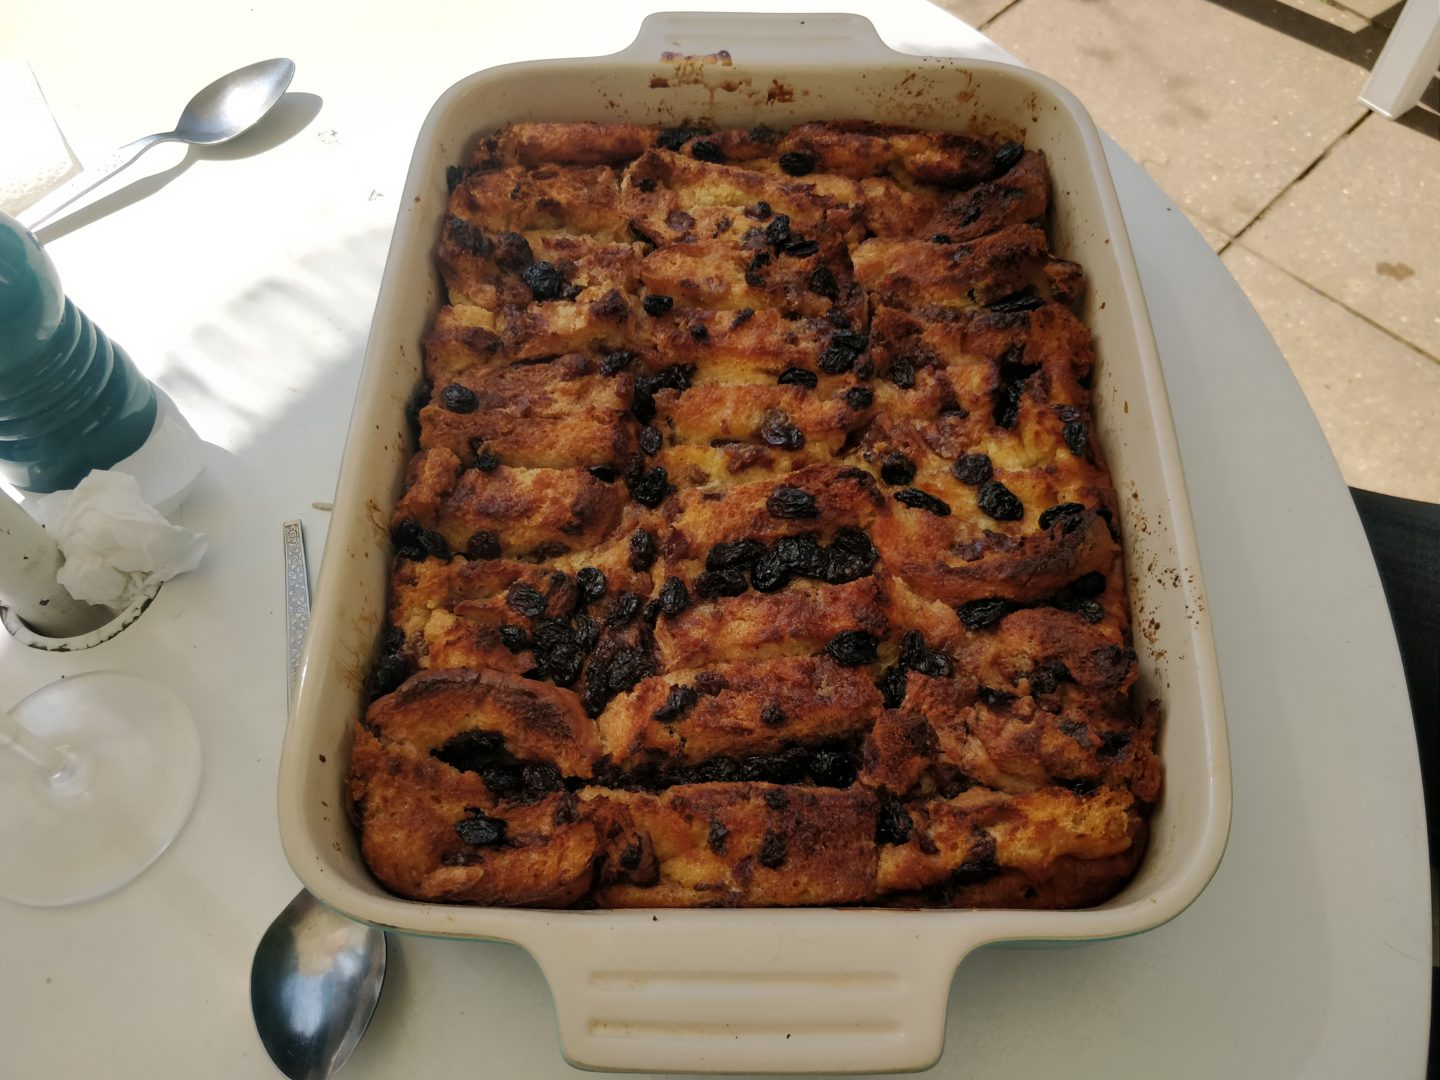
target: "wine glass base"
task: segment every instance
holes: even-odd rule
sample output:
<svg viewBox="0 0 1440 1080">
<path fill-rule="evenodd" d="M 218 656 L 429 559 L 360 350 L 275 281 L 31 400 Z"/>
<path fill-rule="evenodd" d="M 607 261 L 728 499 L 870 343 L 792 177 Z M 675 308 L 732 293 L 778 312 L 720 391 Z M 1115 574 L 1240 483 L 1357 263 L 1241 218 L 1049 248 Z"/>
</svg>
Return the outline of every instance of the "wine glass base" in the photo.
<svg viewBox="0 0 1440 1080">
<path fill-rule="evenodd" d="M 113 892 L 139 875 L 163 853 L 190 817 L 199 787 L 201 760 L 198 732 L 185 704 L 168 688 L 134 675 L 117 672 L 94 672 L 61 679 L 34 692 L 10 709 L 10 716 L 42 741 L 70 756 L 72 766 L 54 779 L 18 754 L 0 748 L 0 897 L 35 906 L 58 906 L 93 899 Z"/>
</svg>

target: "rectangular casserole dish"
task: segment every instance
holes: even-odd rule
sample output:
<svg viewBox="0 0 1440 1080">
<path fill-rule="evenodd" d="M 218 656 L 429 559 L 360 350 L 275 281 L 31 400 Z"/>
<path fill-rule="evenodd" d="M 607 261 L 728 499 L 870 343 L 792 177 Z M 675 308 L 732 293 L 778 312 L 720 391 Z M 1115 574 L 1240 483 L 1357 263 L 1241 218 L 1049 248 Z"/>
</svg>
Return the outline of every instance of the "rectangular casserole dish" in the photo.
<svg viewBox="0 0 1440 1080">
<path fill-rule="evenodd" d="M 1218 867 L 1229 827 L 1230 793 L 1223 710 L 1188 505 L 1158 359 L 1125 229 L 1094 125 L 1074 97 L 1044 78 L 1007 65 L 902 55 L 888 50 L 860 16 L 666 14 L 647 18 L 634 45 L 610 57 L 519 64 L 478 73 L 453 86 L 434 106 L 418 138 L 379 295 L 341 470 L 297 702 L 285 739 L 279 785 L 281 835 L 288 859 L 307 888 L 333 907 L 375 925 L 412 933 L 514 942 L 534 954 L 554 994 L 563 1053 L 574 1065 L 607 1069 L 852 1072 L 925 1068 L 942 1050 L 948 990 L 958 962 L 977 946 L 993 942 L 1086 940 L 1137 933 L 1168 921 L 1197 897 Z M 422 340 L 443 296 L 433 254 L 447 202 L 446 167 L 465 161 L 479 136 L 510 120 L 621 120 L 671 124 L 700 117 L 721 125 L 782 127 L 808 119 L 862 118 L 1018 138 L 1048 154 L 1054 180 L 1050 229 L 1054 251 L 1085 266 L 1089 283 L 1082 316 L 1096 337 L 1094 414 L 1121 503 L 1140 672 L 1138 695 L 1162 701 L 1165 794 L 1152 820 L 1148 853 L 1131 884 L 1103 906 L 1079 911 L 807 909 L 648 911 L 549 911 L 445 906 L 398 899 L 370 878 L 344 810 L 349 731 L 365 704 L 364 686 L 386 610 L 389 519 L 411 451 L 403 409 L 420 375 Z"/>
</svg>

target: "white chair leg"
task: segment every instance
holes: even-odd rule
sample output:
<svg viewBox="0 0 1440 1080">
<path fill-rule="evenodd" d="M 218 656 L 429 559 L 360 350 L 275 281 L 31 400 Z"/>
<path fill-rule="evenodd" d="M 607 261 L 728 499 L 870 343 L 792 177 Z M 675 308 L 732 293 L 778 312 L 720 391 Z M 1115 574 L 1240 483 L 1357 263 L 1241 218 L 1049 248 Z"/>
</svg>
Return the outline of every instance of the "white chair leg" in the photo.
<svg viewBox="0 0 1440 1080">
<path fill-rule="evenodd" d="M 1361 102 L 1385 117 L 1395 119 L 1417 104 L 1432 75 L 1440 65 L 1440 0 L 1407 0 L 1360 96 Z"/>
</svg>

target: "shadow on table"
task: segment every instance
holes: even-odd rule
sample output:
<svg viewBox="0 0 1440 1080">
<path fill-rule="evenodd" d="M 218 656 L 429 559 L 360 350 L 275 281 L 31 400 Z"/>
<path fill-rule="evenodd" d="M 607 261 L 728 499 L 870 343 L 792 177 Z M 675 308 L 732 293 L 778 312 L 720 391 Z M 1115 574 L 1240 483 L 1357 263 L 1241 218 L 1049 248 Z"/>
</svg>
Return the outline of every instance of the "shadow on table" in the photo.
<svg viewBox="0 0 1440 1080">
<path fill-rule="evenodd" d="M 35 231 L 43 244 L 48 244 L 157 192 L 184 173 L 199 160 L 234 160 L 254 156 L 279 146 L 304 130 L 320 112 L 324 100 L 316 95 L 305 93 L 285 93 L 269 114 L 250 130 L 226 143 L 208 147 L 189 146 L 182 160 L 170 168 L 135 181 L 74 211 L 62 210 L 54 221 Z M 111 184 L 118 173 L 105 181 Z"/>
</svg>

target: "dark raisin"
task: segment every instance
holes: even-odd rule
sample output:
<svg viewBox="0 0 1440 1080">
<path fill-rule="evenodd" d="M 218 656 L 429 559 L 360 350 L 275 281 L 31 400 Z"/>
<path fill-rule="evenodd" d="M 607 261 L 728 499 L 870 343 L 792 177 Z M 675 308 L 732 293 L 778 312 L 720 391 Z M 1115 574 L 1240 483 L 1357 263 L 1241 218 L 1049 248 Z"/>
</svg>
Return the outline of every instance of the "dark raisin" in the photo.
<svg viewBox="0 0 1440 1080">
<path fill-rule="evenodd" d="M 878 844 L 895 845 L 906 843 L 911 835 L 912 821 L 908 812 L 900 800 L 882 786 L 877 792 L 879 804 L 877 812 L 875 837 Z"/>
<path fill-rule="evenodd" d="M 810 775 L 814 783 L 819 786 L 838 788 L 848 788 L 856 779 L 856 769 L 850 754 L 833 749 L 826 748 L 819 748 L 811 752 L 808 765 Z"/>
<path fill-rule="evenodd" d="M 591 467 L 587 470 L 592 476 L 603 483 L 612 483 L 617 479 L 617 475 L 615 471 L 612 467 L 602 465 Z"/>
<path fill-rule="evenodd" d="M 839 294 L 839 288 L 838 283 L 833 273 L 829 268 L 822 266 L 813 270 L 809 276 L 808 285 L 809 291 L 833 301 L 837 299 Z"/>
<path fill-rule="evenodd" d="M 886 374 L 887 379 L 900 389 L 913 389 L 916 383 L 916 371 L 912 360 L 908 357 L 901 356 L 894 359 L 891 363 Z"/>
<path fill-rule="evenodd" d="M 778 385 L 797 385 L 813 389 L 818 385 L 818 375 L 806 369 L 798 367 L 789 367 L 777 379 Z"/>
<path fill-rule="evenodd" d="M 501 546 L 496 533 L 490 530 L 481 529 L 472 534 L 467 542 L 466 549 L 466 556 L 471 559 L 479 560 L 484 559 L 498 559 L 501 555 Z"/>
<path fill-rule="evenodd" d="M 494 797 L 503 799 L 517 794 L 522 790 L 523 780 L 519 769 L 510 765 L 499 763 L 489 763 L 479 768 L 481 779 Z"/>
<path fill-rule="evenodd" d="M 765 553 L 765 545 L 755 539 L 745 539 L 737 541 L 718 543 L 711 548 L 706 557 L 706 570 L 720 571 L 750 566 Z"/>
<path fill-rule="evenodd" d="M 798 450 L 804 447 L 806 439 L 802 431 L 791 423 L 788 414 L 781 410 L 772 408 L 765 411 L 759 431 L 760 436 L 767 445 L 786 450 Z"/>
<path fill-rule="evenodd" d="M 784 833 L 776 830 L 767 830 L 764 835 L 757 859 L 760 865 L 768 869 L 776 870 L 784 866 L 788 857 L 788 842 Z"/>
<path fill-rule="evenodd" d="M 948 417 L 952 416 L 963 419 L 969 416 L 969 411 L 956 400 L 947 398 L 940 403 L 939 410 L 939 415 L 943 417 Z"/>
<path fill-rule="evenodd" d="M 789 216 L 784 214 L 777 214 L 765 228 L 766 239 L 778 249 L 788 242 L 791 237 Z"/>
<path fill-rule="evenodd" d="M 1101 756 L 1114 757 L 1123 751 L 1131 742 L 1131 734 L 1124 731 L 1108 731 L 1101 734 L 1098 752 Z"/>
<path fill-rule="evenodd" d="M 853 350 L 832 342 L 819 357 L 818 364 L 822 371 L 833 375 L 845 373 L 853 367 L 858 354 Z"/>
<path fill-rule="evenodd" d="M 540 301 L 554 300 L 560 297 L 564 284 L 563 276 L 551 263 L 544 261 L 536 261 L 522 271 L 520 275 L 525 284 L 529 287 L 534 298 Z"/>
<path fill-rule="evenodd" d="M 638 442 L 641 451 L 649 456 L 654 456 L 661 448 L 663 440 L 660 431 L 652 426 L 645 426 L 639 431 Z"/>
<path fill-rule="evenodd" d="M 724 162 L 724 157 L 720 147 L 715 141 L 707 140 L 696 140 L 690 147 L 691 154 L 695 159 L 706 162 L 719 164 Z"/>
<path fill-rule="evenodd" d="M 983 686 L 978 689 L 977 695 L 980 701 L 987 706 L 992 707 L 1002 706 L 1014 700 L 1016 696 L 1009 692 Z"/>
<path fill-rule="evenodd" d="M 440 558 L 447 558 L 452 554 L 448 542 L 442 534 L 433 530 L 422 530 L 419 535 L 419 543 L 426 556 Z"/>
<path fill-rule="evenodd" d="M 826 552 L 813 540 L 802 537 L 783 537 L 776 542 L 774 553 L 781 567 L 788 572 L 810 578 L 824 578 L 829 561 Z"/>
<path fill-rule="evenodd" d="M 405 633 L 399 626 L 389 625 L 384 630 L 381 640 L 381 651 L 386 654 L 400 651 L 405 645 Z"/>
<path fill-rule="evenodd" d="M 952 242 L 952 238 L 948 234 L 938 233 L 932 235 L 929 239 L 930 242 L 936 244 L 948 244 Z"/>
<path fill-rule="evenodd" d="M 528 266 L 534 261 L 533 254 L 527 239 L 521 234 L 514 232 L 502 232 L 496 238 L 495 262 L 501 268 L 517 272 Z"/>
<path fill-rule="evenodd" d="M 736 311 L 731 323 L 731 329 L 734 330 L 752 318 L 755 314 L 754 309 L 748 307 L 744 307 Z"/>
<path fill-rule="evenodd" d="M 775 488 L 767 498 L 766 507 L 770 516 L 782 519 L 805 519 L 818 517 L 819 513 L 814 496 L 800 489 L 786 485 L 782 485 Z"/>
<path fill-rule="evenodd" d="M 660 316 L 669 312 L 673 306 L 673 298 L 669 296 L 660 294 L 649 294 L 644 297 L 642 304 L 644 311 L 651 316 Z"/>
<path fill-rule="evenodd" d="M 578 648 L 565 646 L 554 650 L 543 659 L 542 670 L 558 686 L 567 687 L 573 685 L 579 678 L 583 669 L 584 657 Z"/>
<path fill-rule="evenodd" d="M 825 651 L 837 664 L 848 667 L 863 666 L 874 663 L 877 658 L 878 639 L 868 632 L 856 630 L 847 630 L 839 633 L 826 644 Z"/>
<path fill-rule="evenodd" d="M 644 678 L 654 674 L 654 662 L 643 652 L 635 648 L 625 647 L 617 650 L 606 670 L 606 686 L 613 694 L 630 690 Z"/>
<path fill-rule="evenodd" d="M 852 526 L 845 526 L 838 530 L 832 540 L 832 548 L 837 552 L 860 559 L 871 565 L 878 557 L 878 552 L 868 536 L 863 530 Z"/>
<path fill-rule="evenodd" d="M 481 257 L 489 256 L 491 244 L 481 231 L 467 221 L 454 216 L 448 216 L 446 222 L 450 238 L 456 245 L 469 254 Z"/>
<path fill-rule="evenodd" d="M 765 726 L 773 728 L 784 726 L 787 722 L 787 718 L 778 705 L 771 703 L 762 708 L 761 721 Z"/>
<path fill-rule="evenodd" d="M 1058 523 L 1064 535 L 1069 535 L 1084 524 L 1087 509 L 1083 504 L 1071 502 L 1056 505 L 1048 508 L 1039 515 L 1037 524 L 1040 529 L 1048 529 Z"/>
<path fill-rule="evenodd" d="M 902 504 L 914 508 L 926 510 L 931 513 L 942 517 L 951 515 L 951 507 L 942 500 L 928 493 L 915 488 L 906 487 L 894 493 L 893 498 Z"/>
<path fill-rule="evenodd" d="M 1000 146 L 994 154 L 994 176 L 999 176 L 1011 169 L 1021 158 L 1024 152 L 1023 144 L 1015 141 L 1008 141 Z"/>
<path fill-rule="evenodd" d="M 651 508 L 657 508 L 674 489 L 668 482 L 668 472 L 662 467 L 658 466 L 645 471 L 629 488 L 632 497 L 642 505 Z"/>
<path fill-rule="evenodd" d="M 516 583 L 509 591 L 507 595 L 507 605 L 518 614 L 531 618 L 537 618 L 544 613 L 546 606 L 546 599 L 540 592 L 531 586 L 521 583 Z"/>
<path fill-rule="evenodd" d="M 797 258 L 807 258 L 818 253 L 819 249 L 819 243 L 812 239 L 806 239 L 799 237 L 793 237 L 782 246 L 783 254 Z"/>
<path fill-rule="evenodd" d="M 426 553 L 420 542 L 420 537 L 423 531 L 419 524 L 412 519 L 406 518 L 393 527 L 391 531 L 391 539 L 398 556 L 416 561 L 426 558 Z"/>
<path fill-rule="evenodd" d="M 606 626 L 613 628 L 620 628 L 629 624 L 638 612 L 642 603 L 642 598 L 631 592 L 621 592 L 606 611 L 604 618 Z"/>
<path fill-rule="evenodd" d="M 781 153 L 778 159 L 779 167 L 788 175 L 798 177 L 808 175 L 813 171 L 816 165 L 816 157 L 809 152 L 797 151 Z"/>
<path fill-rule="evenodd" d="M 892 709 L 899 708 L 903 703 L 905 696 L 908 673 L 906 668 L 898 664 L 885 668 L 876 684 L 882 695 L 883 703 L 886 708 Z"/>
<path fill-rule="evenodd" d="M 446 169 L 446 178 L 447 190 L 451 192 L 461 183 L 467 174 L 467 171 L 462 167 L 454 165 L 449 165 Z"/>
<path fill-rule="evenodd" d="M 693 339 L 698 342 L 706 341 L 709 337 L 709 332 L 707 327 L 700 323 L 694 323 L 687 329 Z"/>
<path fill-rule="evenodd" d="M 747 591 L 749 587 L 742 570 L 707 571 L 701 573 L 696 581 L 696 593 L 703 599 L 714 599 L 720 597 L 731 597 L 740 595 Z"/>
<path fill-rule="evenodd" d="M 636 353 L 625 350 L 620 350 L 608 354 L 600 361 L 600 371 L 603 376 L 613 376 L 630 366 L 636 358 Z"/>
<path fill-rule="evenodd" d="M 977 504 L 981 510 L 996 521 L 1015 521 L 1022 520 L 1024 516 L 1024 505 L 1004 484 L 992 479 L 984 484 L 977 493 Z"/>
<path fill-rule="evenodd" d="M 690 599 L 688 590 L 684 582 L 677 577 L 667 577 L 661 588 L 659 598 L 662 612 L 669 617 L 677 616 L 689 605 Z"/>
<path fill-rule="evenodd" d="M 1073 454 L 1079 457 L 1089 457 L 1089 427 L 1083 420 L 1073 420 L 1064 424 L 1062 435 L 1067 446 Z"/>
<path fill-rule="evenodd" d="M 410 674 L 410 665 L 403 655 L 395 652 L 381 658 L 374 671 L 373 682 L 374 692 L 377 696 L 390 693 L 401 685 Z"/>
<path fill-rule="evenodd" d="M 501 843 L 505 840 L 506 824 L 503 820 L 490 817 L 478 811 L 472 811 L 470 816 L 456 824 L 455 831 L 464 843 L 474 846 L 493 846 Z"/>
<path fill-rule="evenodd" d="M 903 454 L 898 452 L 890 452 L 885 455 L 881 464 L 881 477 L 884 482 L 891 485 L 906 485 L 913 481 L 916 474 L 916 468 L 913 462 Z"/>
<path fill-rule="evenodd" d="M 921 633 L 915 629 L 906 633 L 902 639 L 899 661 L 902 666 L 927 676 L 937 678 L 950 677 L 955 672 L 951 658 L 929 647 Z"/>
<path fill-rule="evenodd" d="M 588 615 L 582 613 L 574 617 L 575 644 L 578 648 L 585 651 L 593 649 L 599 640 L 600 632 L 599 624 Z"/>
<path fill-rule="evenodd" d="M 640 839 L 635 836 L 621 853 L 618 861 L 621 868 L 627 871 L 633 871 L 639 868 L 643 858 L 644 848 Z"/>
<path fill-rule="evenodd" d="M 655 191 L 658 185 L 657 179 L 653 177 L 642 177 L 636 181 L 636 186 L 644 193 L 651 193 Z"/>
<path fill-rule="evenodd" d="M 1032 311 L 1045 306 L 1045 300 L 1026 290 L 998 300 L 988 306 L 991 311 L 998 313 L 1007 314 Z"/>
<path fill-rule="evenodd" d="M 990 458 L 982 453 L 968 453 L 959 458 L 952 467 L 952 473 L 959 481 L 971 486 L 978 486 L 990 480 L 993 474 L 993 468 Z"/>
<path fill-rule="evenodd" d="M 698 694 L 692 687 L 684 685 L 671 686 L 666 702 L 653 713 L 653 719 L 660 722 L 669 723 L 677 721 L 695 705 L 698 700 Z"/>
<path fill-rule="evenodd" d="M 655 145 L 661 149 L 677 152 L 688 142 L 692 139 L 709 134 L 708 130 L 698 127 L 674 127 L 661 130 L 657 135 Z"/>
<path fill-rule="evenodd" d="M 487 448 L 479 450 L 476 454 L 476 468 L 485 473 L 492 473 L 500 464 L 500 460 L 494 452 Z"/>
<path fill-rule="evenodd" d="M 761 200 L 750 207 L 746 207 L 743 211 L 744 215 L 752 220 L 763 221 L 767 220 L 772 216 L 773 210 L 768 202 Z"/>
<path fill-rule="evenodd" d="M 753 587 L 761 593 L 773 593 L 784 587 L 788 582 L 790 576 L 789 572 L 782 564 L 780 558 L 774 551 L 765 553 L 750 570 L 750 580 Z"/>
<path fill-rule="evenodd" d="M 607 580 L 603 572 L 594 566 L 588 566 L 580 569 L 576 575 L 576 582 L 582 598 L 585 602 L 593 602 L 600 599 L 605 593 L 607 586 Z"/>
<path fill-rule="evenodd" d="M 1080 600 L 1066 605 L 1064 609 L 1079 615 L 1092 625 L 1104 620 L 1106 615 L 1102 606 L 1094 600 Z"/>
<path fill-rule="evenodd" d="M 655 561 L 658 555 L 657 545 L 654 535 L 646 529 L 640 528 L 635 531 L 630 540 L 630 555 L 629 564 L 631 568 L 637 571 L 643 571 L 649 569 Z"/>
<path fill-rule="evenodd" d="M 848 389 L 845 393 L 846 404 L 850 409 L 858 411 L 868 408 L 873 404 L 874 399 L 873 392 L 867 387 L 855 386 Z"/>
<path fill-rule="evenodd" d="M 449 411 L 461 414 L 466 414 L 474 412 L 478 405 L 478 400 L 474 392 L 469 388 L 457 383 L 451 383 L 442 389 L 439 396 L 441 405 Z"/>
<path fill-rule="evenodd" d="M 967 630 L 976 631 L 992 626 L 1015 608 L 1010 601 L 999 598 L 986 598 L 968 602 L 959 606 L 956 610 L 961 621 Z"/>
<path fill-rule="evenodd" d="M 642 424 L 647 424 L 655 417 L 656 409 L 652 389 L 637 380 L 633 393 L 631 407 L 631 414 Z"/>
<path fill-rule="evenodd" d="M 563 779 L 555 768 L 547 764 L 528 764 L 523 766 L 522 773 L 523 785 L 526 790 L 534 792 L 549 792 L 562 790 L 564 786 Z"/>
<path fill-rule="evenodd" d="M 502 644 L 512 653 L 518 653 L 530 647 L 530 641 L 523 627 L 511 624 L 503 624 L 499 629 L 499 636 Z"/>
<path fill-rule="evenodd" d="M 729 832 L 725 825 L 717 819 L 711 819 L 709 826 L 707 844 L 711 851 L 722 856 L 726 850 Z"/>
</svg>

